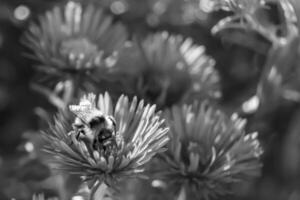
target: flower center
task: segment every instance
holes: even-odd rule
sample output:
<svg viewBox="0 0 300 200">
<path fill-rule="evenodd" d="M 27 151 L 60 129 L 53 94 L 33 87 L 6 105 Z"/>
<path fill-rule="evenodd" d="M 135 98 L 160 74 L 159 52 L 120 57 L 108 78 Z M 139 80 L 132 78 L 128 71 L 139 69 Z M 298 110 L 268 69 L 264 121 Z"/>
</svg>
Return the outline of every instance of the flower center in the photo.
<svg viewBox="0 0 300 200">
<path fill-rule="evenodd" d="M 71 38 L 67 40 L 62 42 L 61 46 L 61 50 L 62 54 L 68 56 L 72 55 L 73 58 L 85 59 L 89 59 L 95 56 L 98 52 L 98 47 L 86 38 Z"/>
</svg>

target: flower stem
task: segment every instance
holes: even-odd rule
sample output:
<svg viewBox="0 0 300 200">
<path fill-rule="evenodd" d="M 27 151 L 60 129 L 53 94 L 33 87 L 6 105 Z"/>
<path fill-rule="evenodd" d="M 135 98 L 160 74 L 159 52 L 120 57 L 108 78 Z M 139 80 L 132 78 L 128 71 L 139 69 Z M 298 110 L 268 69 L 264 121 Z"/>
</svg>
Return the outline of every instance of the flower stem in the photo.
<svg viewBox="0 0 300 200">
<path fill-rule="evenodd" d="M 186 200 L 186 193 L 185 188 L 183 185 L 180 190 L 179 194 L 176 200 Z"/>
<path fill-rule="evenodd" d="M 69 105 L 72 101 L 72 100 L 76 99 L 79 95 L 79 92 L 81 77 L 80 73 L 79 75 L 73 76 L 70 77 L 66 82 L 66 90 L 63 96 L 63 99 L 66 105 Z"/>
<path fill-rule="evenodd" d="M 89 200 L 104 199 L 105 195 L 106 196 L 108 192 L 108 186 L 103 182 L 98 181 L 92 189 L 91 188 Z"/>
</svg>

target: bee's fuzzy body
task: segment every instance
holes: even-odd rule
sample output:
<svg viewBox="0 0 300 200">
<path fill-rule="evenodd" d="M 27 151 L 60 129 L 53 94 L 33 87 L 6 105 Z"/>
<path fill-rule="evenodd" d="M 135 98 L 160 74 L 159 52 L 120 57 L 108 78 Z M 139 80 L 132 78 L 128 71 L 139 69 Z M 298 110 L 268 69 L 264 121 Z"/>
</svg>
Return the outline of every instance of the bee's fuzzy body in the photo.
<svg viewBox="0 0 300 200">
<path fill-rule="evenodd" d="M 102 152 L 105 154 L 109 153 L 113 148 L 117 146 L 116 137 L 116 123 L 113 117 L 111 116 L 101 115 L 97 115 L 99 116 L 94 116 L 86 119 L 88 119 L 89 120 L 84 120 L 78 117 L 76 117 L 74 122 L 72 126 L 74 130 L 73 134 L 75 134 L 75 138 L 79 141 L 82 141 L 89 144 L 87 145 L 93 150 L 94 150 Z"/>
</svg>

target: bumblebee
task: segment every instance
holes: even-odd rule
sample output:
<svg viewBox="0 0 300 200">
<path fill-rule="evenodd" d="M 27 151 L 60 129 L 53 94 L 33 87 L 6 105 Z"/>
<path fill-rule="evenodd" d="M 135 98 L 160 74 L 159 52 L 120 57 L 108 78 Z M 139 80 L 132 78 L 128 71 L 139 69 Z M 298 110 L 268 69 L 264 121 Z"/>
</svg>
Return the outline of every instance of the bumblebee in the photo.
<svg viewBox="0 0 300 200">
<path fill-rule="evenodd" d="M 89 144 L 92 149 L 106 153 L 110 151 L 115 147 L 117 146 L 116 137 L 116 124 L 115 119 L 111 116 L 100 114 L 95 116 L 89 117 L 84 120 L 79 117 L 76 117 L 74 122 L 72 126 L 74 130 L 75 137 L 77 140 L 81 140 Z"/>
<path fill-rule="evenodd" d="M 96 117 L 92 119 L 89 123 L 89 127 L 93 130 L 95 130 L 94 134 L 95 138 L 94 138 L 92 146 L 93 146 L 93 149 L 102 150 L 105 152 L 107 151 L 111 151 L 113 148 L 117 146 L 116 139 L 116 124 L 115 119 L 111 116 L 103 116 L 101 117 Z"/>
</svg>

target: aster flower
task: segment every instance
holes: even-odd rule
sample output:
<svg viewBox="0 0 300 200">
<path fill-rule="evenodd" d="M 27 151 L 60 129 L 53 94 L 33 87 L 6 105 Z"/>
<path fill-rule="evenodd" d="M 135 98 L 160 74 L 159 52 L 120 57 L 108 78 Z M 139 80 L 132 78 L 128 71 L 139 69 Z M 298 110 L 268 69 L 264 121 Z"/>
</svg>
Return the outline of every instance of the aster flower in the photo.
<svg viewBox="0 0 300 200">
<path fill-rule="evenodd" d="M 84 6 L 79 3 L 70 1 L 63 7 L 55 7 L 39 18 L 39 22 L 30 26 L 28 31 L 24 37 L 24 41 L 27 46 L 32 49 L 35 55 L 33 57 L 39 60 L 42 64 L 39 68 L 49 74 L 60 76 L 69 75 L 73 76 L 77 73 L 84 74 L 88 74 L 92 71 L 101 68 L 103 72 L 106 67 L 110 67 L 114 64 L 116 57 L 116 52 L 123 44 L 127 38 L 125 28 L 120 24 L 112 24 L 112 17 L 105 15 L 104 11 L 100 8 L 95 7 L 92 3 Z"/>
<path fill-rule="evenodd" d="M 159 105 L 160 107 L 167 106 L 186 100 L 193 97 L 216 99 L 220 97 L 219 82 L 219 76 L 214 67 L 215 61 L 205 54 L 205 48 L 194 44 L 191 38 L 184 39 L 180 36 L 175 36 L 171 35 L 166 32 L 162 32 L 149 36 L 143 40 L 134 42 L 127 46 L 120 54 L 119 61 L 116 65 L 116 72 L 121 74 L 120 81 L 124 76 L 124 84 L 131 85 L 127 88 L 121 88 L 129 94 L 134 94 L 148 101 Z"/>
<path fill-rule="evenodd" d="M 230 193 L 230 187 L 235 183 L 239 183 L 251 178 L 259 175 L 261 166 L 259 158 L 262 152 L 257 138 L 257 133 L 254 133 L 246 135 L 243 129 L 245 121 L 237 118 L 234 114 L 231 119 L 218 110 L 208 105 L 206 101 L 200 104 L 186 105 L 181 107 L 175 106 L 170 110 L 166 111 L 167 123 L 170 127 L 170 140 L 167 152 L 161 154 L 162 162 L 161 164 L 167 168 L 161 167 L 158 171 L 157 177 L 167 182 L 167 185 L 178 187 L 176 191 L 181 191 L 181 195 L 193 195 L 194 199 L 210 199 Z"/>
<path fill-rule="evenodd" d="M 99 95 L 97 102 L 94 94 L 83 96 L 79 104 L 70 106 L 70 110 L 76 116 L 75 120 L 60 113 L 55 119 L 49 130 L 44 133 L 47 142 L 46 151 L 53 156 L 54 168 L 70 173 L 81 176 L 86 183 L 91 187 L 104 183 L 110 186 L 123 178 L 141 176 L 145 165 L 156 153 L 164 151 L 164 147 L 169 139 L 167 134 L 168 130 L 164 125 L 164 121 L 159 114 L 155 112 L 156 106 L 145 105 L 143 100 L 138 102 L 136 96 L 130 103 L 128 97 L 122 95 L 114 105 L 108 93 Z"/>
</svg>

